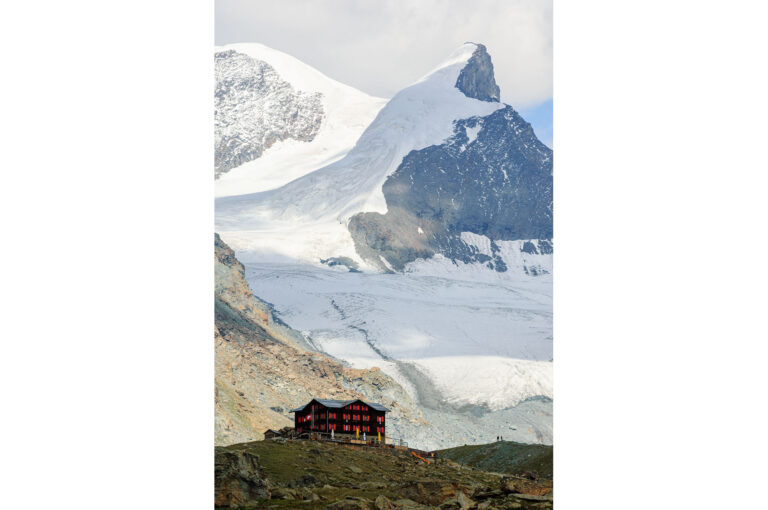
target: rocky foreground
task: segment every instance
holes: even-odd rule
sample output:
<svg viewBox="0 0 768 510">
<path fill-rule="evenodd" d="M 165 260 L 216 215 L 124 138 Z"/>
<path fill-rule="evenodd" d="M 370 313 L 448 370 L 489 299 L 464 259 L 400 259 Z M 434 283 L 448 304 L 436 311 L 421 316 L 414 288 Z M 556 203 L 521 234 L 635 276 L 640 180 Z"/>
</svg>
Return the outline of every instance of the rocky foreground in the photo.
<svg viewBox="0 0 768 510">
<path fill-rule="evenodd" d="M 215 507 L 228 507 L 277 509 L 372 510 L 416 509 L 553 509 L 552 481 L 544 479 L 534 480 L 484 471 L 459 464 L 442 457 L 428 464 L 404 450 L 368 448 L 313 441 L 267 440 L 216 448 L 215 467 Z"/>
</svg>

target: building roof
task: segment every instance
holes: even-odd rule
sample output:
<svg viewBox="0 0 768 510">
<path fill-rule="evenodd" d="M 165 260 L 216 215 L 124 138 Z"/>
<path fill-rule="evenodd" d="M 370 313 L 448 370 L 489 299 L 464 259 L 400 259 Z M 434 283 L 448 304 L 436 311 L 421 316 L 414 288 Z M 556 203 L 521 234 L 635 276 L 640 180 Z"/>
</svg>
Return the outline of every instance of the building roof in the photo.
<svg viewBox="0 0 768 510">
<path fill-rule="evenodd" d="M 325 407 L 332 408 L 342 408 L 352 403 L 359 401 L 372 408 L 379 411 L 389 412 L 390 410 L 381 404 L 365 402 L 358 399 L 344 400 L 322 399 L 312 399 Z M 311 401 L 304 405 L 291 410 L 290 412 L 301 412 Z"/>
</svg>

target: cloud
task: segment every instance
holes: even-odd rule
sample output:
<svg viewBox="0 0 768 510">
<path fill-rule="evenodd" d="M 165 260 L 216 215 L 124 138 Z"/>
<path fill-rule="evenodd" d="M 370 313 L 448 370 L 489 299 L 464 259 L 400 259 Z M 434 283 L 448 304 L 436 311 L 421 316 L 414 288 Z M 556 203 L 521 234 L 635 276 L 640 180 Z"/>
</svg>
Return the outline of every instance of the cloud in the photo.
<svg viewBox="0 0 768 510">
<path fill-rule="evenodd" d="M 486 45 L 492 57 L 503 101 L 517 108 L 531 107 L 552 98 L 552 0 L 476 0 L 472 2 L 452 0 L 422 0 L 418 1 L 390 0 L 363 1 L 359 0 L 215 0 L 216 44 L 239 42 L 259 42 L 292 55 L 337 80 L 376 96 L 389 97 L 418 79 L 442 61 L 458 46 L 467 41 L 480 42 Z"/>
</svg>

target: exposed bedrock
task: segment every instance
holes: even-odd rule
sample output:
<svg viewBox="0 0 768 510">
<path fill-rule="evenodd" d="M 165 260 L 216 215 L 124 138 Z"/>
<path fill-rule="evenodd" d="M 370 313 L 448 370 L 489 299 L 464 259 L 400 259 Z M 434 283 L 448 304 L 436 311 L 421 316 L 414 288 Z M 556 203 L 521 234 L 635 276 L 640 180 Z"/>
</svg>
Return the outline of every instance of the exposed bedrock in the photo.
<svg viewBox="0 0 768 510">
<path fill-rule="evenodd" d="M 507 269 L 492 243 L 493 255 L 484 254 L 460 239 L 463 231 L 487 236 L 492 240 L 552 239 L 552 151 L 537 139 L 530 125 L 509 105 L 484 118 L 476 117 L 455 121 L 453 135 L 446 142 L 409 153 L 382 187 L 388 210 L 387 214 L 361 213 L 351 217 L 349 228 L 357 250 L 362 257 L 384 269 L 401 271 L 408 262 L 440 253 L 453 260 L 487 263 L 500 272 Z"/>
<path fill-rule="evenodd" d="M 215 93 L 215 173 L 216 177 L 247 162 L 258 158 L 276 142 L 289 139 L 311 142 L 317 134 L 325 116 L 320 93 L 309 93 L 295 90 L 292 85 L 280 77 L 269 64 L 233 50 L 215 53 L 216 88 Z"/>
<path fill-rule="evenodd" d="M 468 97 L 490 102 L 499 102 L 500 98 L 500 87 L 495 83 L 494 70 L 490 55 L 488 54 L 485 46 L 481 44 L 476 44 L 477 48 L 458 77 L 456 87 L 464 93 Z"/>
</svg>

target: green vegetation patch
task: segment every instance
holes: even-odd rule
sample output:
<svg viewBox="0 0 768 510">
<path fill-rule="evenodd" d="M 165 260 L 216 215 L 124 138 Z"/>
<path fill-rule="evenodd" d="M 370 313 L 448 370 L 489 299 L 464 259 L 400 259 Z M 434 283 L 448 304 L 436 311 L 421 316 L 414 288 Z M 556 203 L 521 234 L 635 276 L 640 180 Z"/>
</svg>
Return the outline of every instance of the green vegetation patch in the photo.
<svg viewBox="0 0 768 510">
<path fill-rule="evenodd" d="M 470 466 L 487 471 L 512 474 L 521 474 L 526 471 L 537 473 L 539 477 L 552 480 L 553 476 L 553 447 L 548 445 L 526 444 L 507 441 L 501 441 L 483 445 L 470 445 L 457 447 L 439 451 L 438 455 L 463 465 Z"/>
</svg>

